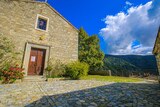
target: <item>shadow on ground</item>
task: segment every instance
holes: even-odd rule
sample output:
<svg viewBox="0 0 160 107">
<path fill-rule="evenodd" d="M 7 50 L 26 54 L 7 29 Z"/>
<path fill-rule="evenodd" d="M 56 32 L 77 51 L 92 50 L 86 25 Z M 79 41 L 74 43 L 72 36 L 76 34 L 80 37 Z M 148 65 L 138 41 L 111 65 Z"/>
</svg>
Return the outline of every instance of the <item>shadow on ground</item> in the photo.
<svg viewBox="0 0 160 107">
<path fill-rule="evenodd" d="M 103 107 L 160 107 L 160 86 L 159 84 L 155 84 L 135 83 L 113 83 L 113 84 L 87 89 L 76 91 L 65 93 L 64 94 L 50 95 L 50 96 L 46 94 L 46 96 L 44 96 L 40 99 L 32 103 L 25 106 L 26 107 L 51 107 L 96 107 L 94 106 Z M 65 88 L 69 88 L 71 87 L 67 87 Z"/>
</svg>

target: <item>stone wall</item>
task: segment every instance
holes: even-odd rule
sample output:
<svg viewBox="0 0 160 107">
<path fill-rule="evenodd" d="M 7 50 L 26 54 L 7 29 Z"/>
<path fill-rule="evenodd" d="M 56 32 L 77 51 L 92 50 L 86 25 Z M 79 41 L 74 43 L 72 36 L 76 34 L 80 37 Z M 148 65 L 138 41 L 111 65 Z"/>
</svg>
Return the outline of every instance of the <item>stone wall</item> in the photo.
<svg viewBox="0 0 160 107">
<path fill-rule="evenodd" d="M 157 65 L 159 74 L 158 79 L 160 85 L 160 53 L 155 55 L 156 57 Z"/>
<path fill-rule="evenodd" d="M 157 65 L 159 74 L 160 76 L 160 54 L 157 54 L 156 57 Z"/>
<path fill-rule="evenodd" d="M 156 58 L 157 64 L 159 74 L 160 76 L 160 26 L 157 34 L 157 36 L 153 50 L 153 54 L 154 54 Z"/>
<path fill-rule="evenodd" d="M 23 63 L 23 58 L 25 50 L 25 46 L 27 42 L 35 43 L 38 44 L 47 45 L 51 47 L 50 52 L 50 57 L 56 59 L 58 59 L 65 63 L 72 61 L 78 60 L 78 30 L 75 28 L 66 20 L 60 15 L 51 7 L 47 4 L 45 3 L 35 2 L 15 1 L 0 0 L 0 35 L 3 35 L 7 37 L 13 41 L 16 47 L 16 51 L 21 53 L 18 57 Z M 39 14 L 49 18 L 49 25 L 48 32 L 40 31 L 35 29 L 35 25 L 37 16 L 37 14 Z M 43 37 L 43 40 L 40 40 L 40 37 Z"/>
</svg>

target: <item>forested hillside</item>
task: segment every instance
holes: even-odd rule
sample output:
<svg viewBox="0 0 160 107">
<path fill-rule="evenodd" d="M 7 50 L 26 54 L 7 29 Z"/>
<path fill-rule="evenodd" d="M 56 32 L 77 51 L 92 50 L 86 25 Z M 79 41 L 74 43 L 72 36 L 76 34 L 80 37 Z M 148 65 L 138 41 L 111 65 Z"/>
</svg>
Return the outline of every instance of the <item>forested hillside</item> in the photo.
<svg viewBox="0 0 160 107">
<path fill-rule="evenodd" d="M 145 73 L 156 74 L 154 75 L 158 74 L 157 69 L 156 60 L 154 56 L 152 55 L 143 56 L 139 55 L 105 55 L 104 64 L 103 69 L 105 70 L 109 69 L 111 70 L 113 75 L 124 75 L 124 76 L 129 74 L 133 72 L 134 73 Z"/>
</svg>

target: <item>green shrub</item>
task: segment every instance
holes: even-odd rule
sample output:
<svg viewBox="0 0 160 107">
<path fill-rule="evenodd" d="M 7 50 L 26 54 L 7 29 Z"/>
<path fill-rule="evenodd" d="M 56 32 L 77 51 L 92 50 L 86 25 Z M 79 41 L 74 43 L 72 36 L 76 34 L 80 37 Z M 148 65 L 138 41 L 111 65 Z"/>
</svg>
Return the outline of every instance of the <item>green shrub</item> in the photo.
<svg viewBox="0 0 160 107">
<path fill-rule="evenodd" d="M 89 69 L 89 65 L 85 63 L 77 62 L 73 62 L 69 64 L 66 66 L 66 75 L 67 75 L 72 79 L 80 79 L 80 77 L 85 76 L 88 74 Z"/>
<path fill-rule="evenodd" d="M 60 60 L 56 60 L 50 59 L 48 65 L 46 69 L 45 68 L 47 75 L 46 73 L 47 78 L 49 78 L 62 77 L 65 73 L 65 65 L 60 62 Z"/>
</svg>

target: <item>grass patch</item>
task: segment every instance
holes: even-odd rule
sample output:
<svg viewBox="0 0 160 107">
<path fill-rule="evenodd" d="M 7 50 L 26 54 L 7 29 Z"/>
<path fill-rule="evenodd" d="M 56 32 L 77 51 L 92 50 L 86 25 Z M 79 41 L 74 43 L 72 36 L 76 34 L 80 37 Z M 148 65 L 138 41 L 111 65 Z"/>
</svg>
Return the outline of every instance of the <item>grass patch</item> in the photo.
<svg viewBox="0 0 160 107">
<path fill-rule="evenodd" d="M 93 75 L 87 75 L 89 76 L 85 76 L 81 77 L 81 80 L 95 80 L 102 81 L 115 82 L 138 82 L 143 81 L 143 79 L 137 78 L 125 77 L 111 76 L 107 76 Z"/>
</svg>

